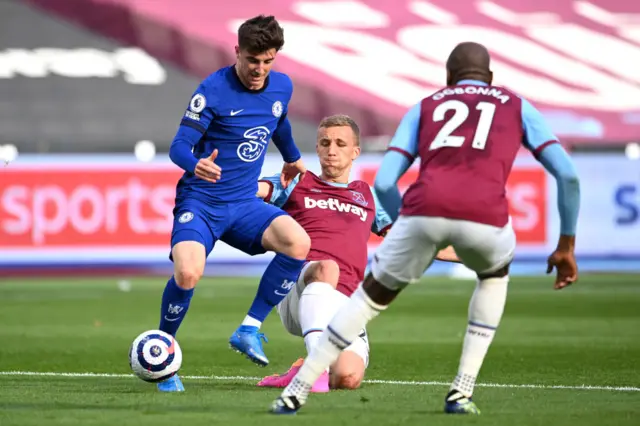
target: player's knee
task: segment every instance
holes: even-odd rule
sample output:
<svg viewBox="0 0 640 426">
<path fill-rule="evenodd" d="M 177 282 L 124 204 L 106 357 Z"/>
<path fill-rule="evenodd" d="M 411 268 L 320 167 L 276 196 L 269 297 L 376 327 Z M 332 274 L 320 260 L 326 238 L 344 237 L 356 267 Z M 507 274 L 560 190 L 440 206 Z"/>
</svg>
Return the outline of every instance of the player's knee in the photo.
<svg viewBox="0 0 640 426">
<path fill-rule="evenodd" d="M 315 267 L 310 277 L 305 281 L 310 282 L 321 282 L 329 284 L 335 288 L 337 287 L 338 282 L 340 273 L 340 269 L 338 264 L 333 260 L 326 259 L 328 260 L 322 260 L 315 264 Z"/>
<path fill-rule="evenodd" d="M 201 278 L 203 273 L 203 272 L 200 268 L 187 266 L 186 265 L 178 268 L 175 268 L 174 275 L 177 285 L 181 288 L 186 290 L 193 289 Z"/>
<path fill-rule="evenodd" d="M 206 255 L 205 248 L 201 243 L 194 241 L 183 241 L 176 244 L 172 249 L 172 253 L 174 264 L 174 276 L 177 284 L 180 288 L 188 290 L 194 288 L 204 272 L 204 268 L 206 260 Z"/>
<path fill-rule="evenodd" d="M 330 387 L 334 389 L 338 389 L 353 390 L 359 388 L 364 378 L 365 364 L 361 356 L 352 351 L 347 350 L 342 353 L 336 362 L 332 367 L 330 373 Z"/>
<path fill-rule="evenodd" d="M 362 284 L 362 288 L 365 293 L 374 303 L 385 306 L 389 305 L 406 286 L 408 284 L 391 277 L 390 275 L 383 276 L 384 279 L 380 281 L 374 277 L 373 273 L 370 272 L 365 278 Z"/>
<path fill-rule="evenodd" d="M 306 232 L 302 227 L 298 225 L 299 229 L 291 230 L 290 252 L 291 253 L 286 253 L 290 256 L 299 259 L 305 259 L 310 251 L 311 246 L 311 242 L 310 238 Z"/>
<path fill-rule="evenodd" d="M 359 388 L 362 382 L 362 376 L 356 373 L 352 373 L 348 375 L 343 377 L 342 378 L 339 384 L 340 386 L 339 389 L 354 390 Z"/>
<path fill-rule="evenodd" d="M 349 372 L 339 372 L 333 373 L 330 377 L 330 386 L 332 389 L 353 390 L 357 389 L 360 387 L 363 380 L 363 374 L 355 371 Z"/>
<path fill-rule="evenodd" d="M 299 259 L 305 259 L 311 247 L 311 242 L 309 236 L 299 224 L 292 219 L 291 218 L 292 225 L 290 225 L 286 233 L 284 233 L 281 242 L 281 252 L 291 257 Z"/>
</svg>

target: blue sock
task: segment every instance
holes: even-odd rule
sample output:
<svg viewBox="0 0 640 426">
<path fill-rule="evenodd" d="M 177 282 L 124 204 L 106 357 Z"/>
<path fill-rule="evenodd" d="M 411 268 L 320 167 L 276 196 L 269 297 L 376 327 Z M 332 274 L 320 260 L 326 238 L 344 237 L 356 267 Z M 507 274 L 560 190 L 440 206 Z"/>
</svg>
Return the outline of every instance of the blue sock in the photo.
<svg viewBox="0 0 640 426">
<path fill-rule="evenodd" d="M 168 281 L 162 296 L 161 315 L 159 329 L 175 337 L 176 333 L 188 310 L 191 299 L 193 295 L 194 289 L 186 290 L 179 287 L 176 282 L 173 275 Z"/>
<path fill-rule="evenodd" d="M 270 263 L 266 269 L 261 279 L 257 294 L 249 311 L 248 316 L 257 320 L 263 322 L 276 305 L 285 297 L 295 284 L 306 260 L 298 260 L 283 254 L 278 253 Z"/>
</svg>

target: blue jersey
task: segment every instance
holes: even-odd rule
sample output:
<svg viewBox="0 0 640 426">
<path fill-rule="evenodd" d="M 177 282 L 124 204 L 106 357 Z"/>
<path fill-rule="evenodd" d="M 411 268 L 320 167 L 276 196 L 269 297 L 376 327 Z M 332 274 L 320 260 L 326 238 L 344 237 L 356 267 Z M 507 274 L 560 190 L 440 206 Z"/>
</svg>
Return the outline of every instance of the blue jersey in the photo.
<svg viewBox="0 0 640 426">
<path fill-rule="evenodd" d="M 291 128 L 286 116 L 293 88 L 290 78 L 284 74 L 271 71 L 262 89 L 254 91 L 248 89 L 241 83 L 233 65 L 221 69 L 207 77 L 199 86 L 193 95 L 181 123 L 180 129 L 172 145 L 170 157 L 186 171 L 177 186 L 176 204 L 195 197 L 209 206 L 253 199 L 257 190 L 257 183 L 263 164 L 270 138 L 276 143 L 293 145 L 295 153 L 290 159 L 285 156 L 285 161 L 291 162 L 300 158 L 291 136 Z M 218 156 L 214 162 L 222 168 L 221 179 L 215 183 L 206 182 L 193 174 L 198 159 L 209 157 L 214 150 L 218 148 Z M 283 149 L 277 146 L 284 155 Z"/>
</svg>

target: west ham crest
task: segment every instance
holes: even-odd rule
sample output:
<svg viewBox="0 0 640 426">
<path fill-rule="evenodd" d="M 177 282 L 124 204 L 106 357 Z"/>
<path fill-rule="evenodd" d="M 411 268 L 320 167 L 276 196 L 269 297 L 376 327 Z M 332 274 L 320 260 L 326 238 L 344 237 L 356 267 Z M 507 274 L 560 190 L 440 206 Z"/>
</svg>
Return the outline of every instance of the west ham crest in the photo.
<svg viewBox="0 0 640 426">
<path fill-rule="evenodd" d="M 353 196 L 353 200 L 359 204 L 364 206 L 368 206 L 368 203 L 365 198 L 363 194 L 359 192 L 351 190 L 350 192 L 351 192 Z"/>
</svg>

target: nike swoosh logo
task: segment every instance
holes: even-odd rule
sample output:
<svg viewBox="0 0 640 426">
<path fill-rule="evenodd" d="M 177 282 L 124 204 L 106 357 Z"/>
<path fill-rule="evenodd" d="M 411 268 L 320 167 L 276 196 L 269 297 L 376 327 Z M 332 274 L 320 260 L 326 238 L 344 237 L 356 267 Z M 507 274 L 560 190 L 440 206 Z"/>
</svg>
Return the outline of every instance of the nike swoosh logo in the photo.
<svg viewBox="0 0 640 426">
<path fill-rule="evenodd" d="M 165 314 L 164 319 L 167 321 L 171 322 L 178 321 L 176 320 L 180 319 L 180 317 L 174 318 L 168 318 Z"/>
<path fill-rule="evenodd" d="M 230 115 L 233 116 L 234 116 L 242 112 L 243 111 L 245 110 L 243 109 L 239 110 L 236 111 L 232 110 L 231 109 Z"/>
<path fill-rule="evenodd" d="M 277 290 L 276 290 L 273 292 L 277 295 L 281 296 L 285 296 L 288 294 L 286 293 L 281 293 Z"/>
</svg>

